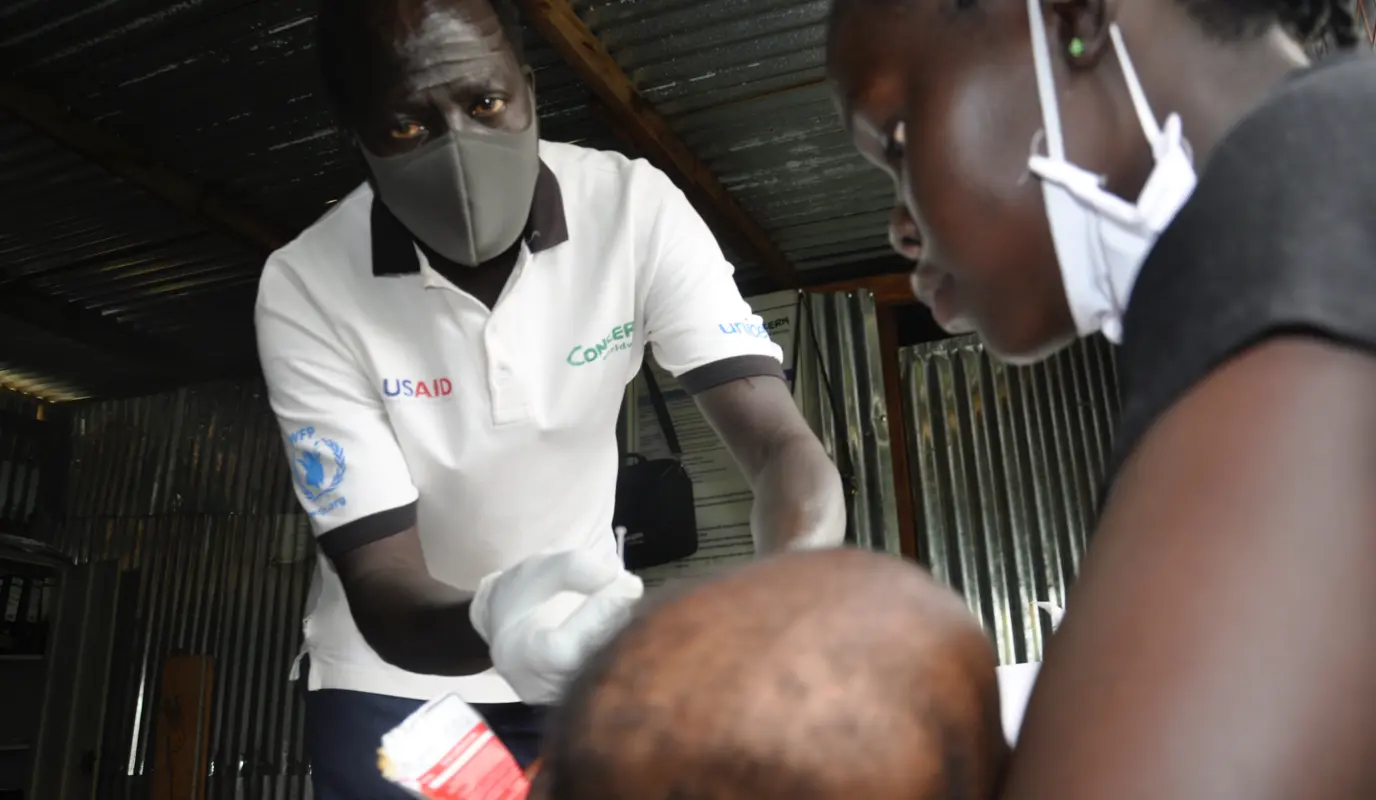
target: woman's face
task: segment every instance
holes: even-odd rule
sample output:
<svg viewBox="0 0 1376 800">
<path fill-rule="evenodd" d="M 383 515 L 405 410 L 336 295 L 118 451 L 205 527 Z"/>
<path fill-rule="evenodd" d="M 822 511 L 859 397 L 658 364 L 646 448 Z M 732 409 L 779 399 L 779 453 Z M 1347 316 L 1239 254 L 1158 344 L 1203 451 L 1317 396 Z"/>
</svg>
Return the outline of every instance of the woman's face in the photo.
<svg viewBox="0 0 1376 800">
<path fill-rule="evenodd" d="M 1025 7 L 1016 0 L 986 0 L 974 10 L 952 11 L 939 0 L 913 0 L 905 10 L 860 2 L 842 17 L 829 44 L 829 72 L 843 120 L 860 154 L 891 176 L 911 222 L 895 214 L 893 240 L 919 239 L 921 256 L 912 279 L 918 298 L 932 309 L 938 323 L 953 333 L 976 329 L 995 354 L 1015 362 L 1035 361 L 1067 343 L 1075 335 L 1041 198 L 1041 186 L 1027 166 L 1042 127 Z M 1109 125 L 1096 121 L 1115 117 L 1101 108 L 1114 106 L 1097 79 L 1071 80 L 1069 73 L 1054 56 L 1063 99 L 1061 109 L 1071 158 L 1084 167 L 1108 174 L 1118 148 L 1099 146 L 1114 135 Z"/>
</svg>

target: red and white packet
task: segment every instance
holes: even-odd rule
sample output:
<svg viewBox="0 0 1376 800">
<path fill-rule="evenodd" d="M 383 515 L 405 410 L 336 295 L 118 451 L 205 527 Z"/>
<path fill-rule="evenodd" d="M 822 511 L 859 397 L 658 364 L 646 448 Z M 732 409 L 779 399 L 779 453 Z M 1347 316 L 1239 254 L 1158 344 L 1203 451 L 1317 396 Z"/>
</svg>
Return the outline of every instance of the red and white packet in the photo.
<svg viewBox="0 0 1376 800">
<path fill-rule="evenodd" d="M 428 702 L 396 728 L 384 735 L 379 753 L 379 766 L 385 778 L 407 790 L 422 800 L 524 800 L 529 792 L 529 781 L 512 756 L 476 711 L 458 696 L 449 694 Z"/>
</svg>

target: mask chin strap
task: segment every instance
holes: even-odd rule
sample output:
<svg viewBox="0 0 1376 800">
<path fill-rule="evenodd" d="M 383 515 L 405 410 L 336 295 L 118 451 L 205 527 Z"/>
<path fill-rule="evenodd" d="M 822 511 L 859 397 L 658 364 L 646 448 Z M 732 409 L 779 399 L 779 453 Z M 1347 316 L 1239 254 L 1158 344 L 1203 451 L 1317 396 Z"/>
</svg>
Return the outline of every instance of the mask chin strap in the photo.
<svg viewBox="0 0 1376 800">
<path fill-rule="evenodd" d="M 1028 0 L 1029 24 L 1032 28 L 1032 46 L 1039 100 L 1043 112 L 1044 134 L 1049 160 L 1066 162 L 1065 142 L 1060 118 L 1045 20 L 1040 0 Z M 1166 138 L 1153 113 L 1124 44 L 1119 26 L 1114 23 L 1109 25 L 1109 34 L 1117 54 L 1133 105 L 1143 131 L 1152 147 L 1154 157 L 1158 159 L 1164 154 L 1160 151 L 1165 145 Z"/>
<path fill-rule="evenodd" d="M 1042 109 L 1047 155 L 1053 161 L 1062 162 L 1066 161 L 1064 140 L 1058 108 L 1046 27 L 1040 0 L 1028 0 L 1028 10 L 1029 24 L 1032 28 L 1032 46 L 1039 100 Z"/>
</svg>

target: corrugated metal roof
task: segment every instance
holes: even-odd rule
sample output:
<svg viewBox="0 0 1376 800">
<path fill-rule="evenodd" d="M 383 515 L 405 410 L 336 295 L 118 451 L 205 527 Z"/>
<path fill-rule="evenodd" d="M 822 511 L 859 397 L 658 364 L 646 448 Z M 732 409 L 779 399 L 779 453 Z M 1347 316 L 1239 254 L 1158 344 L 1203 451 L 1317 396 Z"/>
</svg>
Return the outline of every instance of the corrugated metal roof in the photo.
<svg viewBox="0 0 1376 800">
<path fill-rule="evenodd" d="M 206 230 L 204 226 L 0 113 L 0 276 L 0 292 L 11 291 L 16 284 L 83 307 L 137 331 L 172 342 L 183 336 L 197 337 L 197 349 L 251 340 L 251 320 L 232 313 L 251 297 L 262 259 L 255 249 L 231 237 Z"/>
<path fill-rule="evenodd" d="M 892 190 L 885 179 L 854 152 L 841 129 L 824 80 L 825 17 L 831 0 L 575 0 L 575 7 L 644 94 L 684 140 L 775 239 L 799 269 L 813 269 L 886 256 L 886 215 L 893 202 Z"/>
</svg>

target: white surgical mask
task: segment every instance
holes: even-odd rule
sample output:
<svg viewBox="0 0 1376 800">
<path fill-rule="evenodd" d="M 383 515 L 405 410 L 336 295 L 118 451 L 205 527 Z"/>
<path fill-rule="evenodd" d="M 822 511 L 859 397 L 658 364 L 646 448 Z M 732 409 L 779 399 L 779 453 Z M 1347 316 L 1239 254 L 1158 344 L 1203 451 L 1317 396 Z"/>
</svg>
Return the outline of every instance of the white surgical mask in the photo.
<svg viewBox="0 0 1376 800">
<path fill-rule="evenodd" d="M 1118 25 L 1112 24 L 1109 30 L 1137 116 L 1153 153 L 1154 167 L 1135 205 L 1105 190 L 1103 177 L 1067 161 L 1041 0 L 1028 0 L 1029 21 L 1047 154 L 1030 156 L 1029 167 L 1042 181 L 1044 203 L 1070 309 L 1080 336 L 1101 332 L 1115 344 L 1122 340 L 1122 316 L 1141 266 L 1160 235 L 1193 192 L 1197 181 L 1188 145 L 1183 138 L 1179 115 L 1172 113 L 1161 127 L 1155 119 L 1125 48 Z"/>
</svg>

